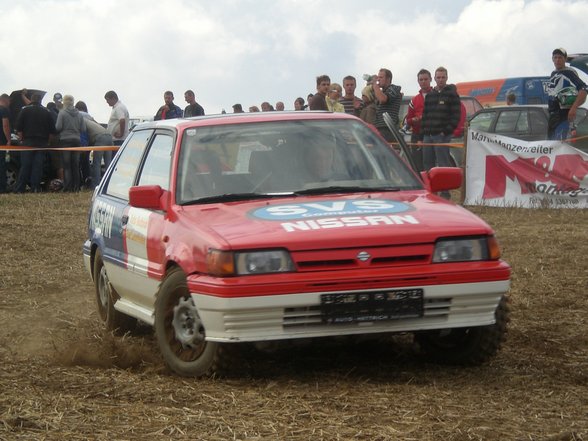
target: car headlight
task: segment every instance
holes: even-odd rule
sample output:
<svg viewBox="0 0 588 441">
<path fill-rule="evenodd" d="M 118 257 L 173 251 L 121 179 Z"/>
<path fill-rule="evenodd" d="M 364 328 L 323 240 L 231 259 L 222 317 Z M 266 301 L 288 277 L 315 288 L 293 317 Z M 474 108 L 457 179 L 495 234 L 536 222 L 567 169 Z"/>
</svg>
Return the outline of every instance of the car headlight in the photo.
<svg viewBox="0 0 588 441">
<path fill-rule="evenodd" d="M 469 261 L 496 260 L 500 258 L 500 252 L 497 241 L 493 235 L 488 237 L 447 239 L 441 239 L 436 244 L 433 259 L 433 263 L 439 263 Z"/>
<path fill-rule="evenodd" d="M 210 250 L 207 257 L 207 266 L 209 274 L 220 276 L 242 275 L 263 274 L 281 272 L 289 272 L 294 271 L 294 265 L 287 251 L 283 250 L 252 251 L 248 252 L 237 252 L 214 250 Z"/>
</svg>

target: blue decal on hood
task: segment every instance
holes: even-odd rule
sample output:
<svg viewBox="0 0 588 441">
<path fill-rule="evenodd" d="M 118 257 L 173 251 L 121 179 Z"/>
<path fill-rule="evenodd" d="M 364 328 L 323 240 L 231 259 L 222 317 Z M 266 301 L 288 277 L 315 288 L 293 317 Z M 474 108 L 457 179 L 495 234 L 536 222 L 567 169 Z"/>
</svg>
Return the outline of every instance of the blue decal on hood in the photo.
<svg viewBox="0 0 588 441">
<path fill-rule="evenodd" d="M 344 200 L 339 199 L 337 200 L 328 200 L 305 203 L 271 205 L 253 210 L 250 214 L 254 217 L 266 220 L 277 220 L 281 221 L 286 220 L 314 218 L 329 216 L 338 216 L 399 213 L 409 211 L 413 209 L 411 205 L 401 202 L 388 200 L 366 199 Z"/>
</svg>

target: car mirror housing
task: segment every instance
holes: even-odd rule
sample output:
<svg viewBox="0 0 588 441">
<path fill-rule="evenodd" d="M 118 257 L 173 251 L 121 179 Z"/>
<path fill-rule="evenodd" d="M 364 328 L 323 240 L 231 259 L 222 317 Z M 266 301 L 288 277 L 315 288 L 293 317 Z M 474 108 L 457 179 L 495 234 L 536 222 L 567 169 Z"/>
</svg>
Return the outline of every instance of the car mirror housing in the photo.
<svg viewBox="0 0 588 441">
<path fill-rule="evenodd" d="M 165 211 L 167 210 L 167 197 L 169 193 L 161 188 L 159 185 L 146 185 L 144 186 L 134 186 L 129 189 L 129 203 L 132 207 Z"/>
<path fill-rule="evenodd" d="M 461 168 L 453 167 L 435 167 L 430 170 L 420 173 L 425 183 L 427 183 L 431 192 L 435 193 L 437 192 L 451 190 L 459 188 L 462 186 L 463 178 L 463 172 Z"/>
</svg>

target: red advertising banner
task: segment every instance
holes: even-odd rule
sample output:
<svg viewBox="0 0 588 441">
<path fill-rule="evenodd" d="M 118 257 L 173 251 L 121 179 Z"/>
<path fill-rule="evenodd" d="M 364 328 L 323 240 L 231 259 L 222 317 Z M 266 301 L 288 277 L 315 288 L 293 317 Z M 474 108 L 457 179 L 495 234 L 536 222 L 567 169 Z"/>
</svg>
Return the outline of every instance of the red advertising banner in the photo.
<svg viewBox="0 0 588 441">
<path fill-rule="evenodd" d="M 546 207 L 553 208 L 588 208 L 588 154 L 560 141 L 535 141 L 531 142 L 470 130 L 468 134 L 467 147 L 465 205 L 512 206 L 532 208 Z"/>
</svg>

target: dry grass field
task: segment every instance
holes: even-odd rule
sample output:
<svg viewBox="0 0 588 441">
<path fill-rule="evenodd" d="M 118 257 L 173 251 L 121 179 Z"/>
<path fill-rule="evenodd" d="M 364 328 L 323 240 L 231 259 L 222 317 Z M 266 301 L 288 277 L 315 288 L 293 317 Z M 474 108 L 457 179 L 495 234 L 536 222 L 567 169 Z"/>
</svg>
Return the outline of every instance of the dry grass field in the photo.
<svg viewBox="0 0 588 441">
<path fill-rule="evenodd" d="M 253 352 L 243 355 L 242 375 L 217 379 L 184 379 L 169 374 L 162 364 L 150 328 L 119 338 L 104 332 L 99 324 L 91 281 L 83 266 L 81 253 L 90 193 L 75 194 L 1 195 L 0 205 L 0 440 L 495 440 L 588 440 L 588 210 L 543 210 L 471 208 L 495 228 L 506 260 L 513 266 L 511 297 L 512 318 L 506 343 L 496 358 L 483 367 L 463 368 L 432 365 L 414 355 L 407 335 L 384 342 L 357 344 L 332 343 L 309 347 L 291 348 L 268 354 Z"/>
</svg>

